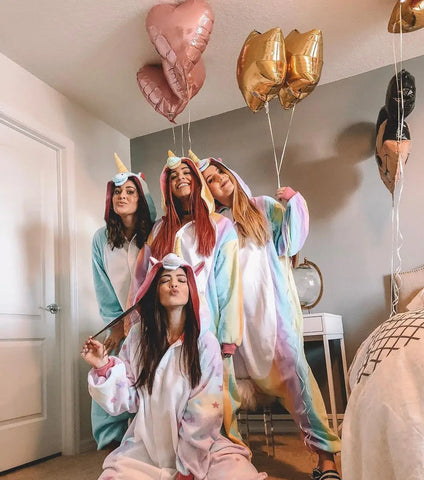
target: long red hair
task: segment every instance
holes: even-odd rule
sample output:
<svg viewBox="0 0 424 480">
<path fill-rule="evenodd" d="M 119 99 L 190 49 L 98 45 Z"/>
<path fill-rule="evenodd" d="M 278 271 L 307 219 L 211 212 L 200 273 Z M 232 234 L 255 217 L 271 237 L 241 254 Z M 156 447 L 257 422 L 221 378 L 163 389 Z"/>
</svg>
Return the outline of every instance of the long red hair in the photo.
<svg viewBox="0 0 424 480">
<path fill-rule="evenodd" d="M 197 254 L 208 257 L 211 253 L 215 245 L 216 240 L 215 235 L 215 230 L 211 221 L 208 208 L 205 202 L 201 197 L 201 182 L 197 172 L 195 172 L 189 163 L 182 162 L 190 169 L 192 181 L 191 185 L 190 204 L 194 222 L 195 232 L 197 243 Z M 181 219 L 183 215 L 183 210 L 181 202 L 173 196 L 169 179 L 170 174 L 172 170 L 168 169 L 167 174 L 166 188 L 164 193 L 166 208 L 166 214 L 162 219 L 162 223 L 151 245 L 151 249 L 153 257 L 160 259 L 169 253 L 173 252 L 174 243 L 176 234 L 182 225 Z"/>
</svg>

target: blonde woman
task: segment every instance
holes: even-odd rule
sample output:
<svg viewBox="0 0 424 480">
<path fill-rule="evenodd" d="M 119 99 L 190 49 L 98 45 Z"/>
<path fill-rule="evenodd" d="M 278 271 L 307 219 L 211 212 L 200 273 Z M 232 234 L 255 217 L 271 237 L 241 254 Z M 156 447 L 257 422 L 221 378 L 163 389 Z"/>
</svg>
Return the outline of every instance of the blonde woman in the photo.
<svg viewBox="0 0 424 480">
<path fill-rule="evenodd" d="M 218 160 L 210 158 L 199 161 L 199 167 L 215 200 L 218 211 L 233 221 L 239 236 L 243 291 L 244 326 L 243 341 L 235 359 L 236 376 L 249 376 L 260 391 L 272 396 L 277 396 L 282 404 L 289 411 L 303 433 L 305 444 L 319 455 L 319 463 L 313 474 L 314 479 L 339 479 L 334 460 L 334 453 L 340 451 L 340 440 L 329 427 L 322 397 L 304 356 L 302 329 L 302 313 L 289 266 L 284 266 L 282 258 L 295 255 L 301 248 L 308 234 L 309 218 L 306 203 L 301 195 L 287 186 L 277 190 L 278 201 L 266 196 L 252 197 L 250 190 L 240 177 Z M 279 201 L 287 201 L 286 210 Z"/>
</svg>

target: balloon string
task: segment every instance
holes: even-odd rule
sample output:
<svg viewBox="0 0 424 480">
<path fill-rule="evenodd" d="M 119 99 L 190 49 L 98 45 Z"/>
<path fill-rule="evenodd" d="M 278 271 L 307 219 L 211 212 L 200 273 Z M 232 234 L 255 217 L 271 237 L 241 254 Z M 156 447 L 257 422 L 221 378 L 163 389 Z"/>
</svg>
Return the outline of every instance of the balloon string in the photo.
<svg viewBox="0 0 424 480">
<path fill-rule="evenodd" d="M 176 141 L 175 128 L 173 124 L 172 127 L 172 132 L 173 136 L 174 150 L 176 151 L 177 148 Z"/>
<path fill-rule="evenodd" d="M 268 120 L 271 138 L 273 149 L 274 159 L 277 177 L 277 180 L 278 188 L 280 188 L 280 181 L 278 163 L 275 144 L 272 126 L 269 110 L 269 103 L 265 101 L 264 107 L 265 105 L 265 110 Z"/>
<path fill-rule="evenodd" d="M 296 105 L 295 103 L 292 109 L 289 123 L 285 139 L 282 153 L 280 158 L 280 162 L 278 168 L 278 176 L 280 176 L 282 165 L 285 154 L 287 144 L 292 123 Z"/>
<path fill-rule="evenodd" d="M 399 211 L 403 189 L 403 164 L 400 152 L 399 154 L 399 160 L 400 172 L 399 181 L 399 189 L 396 185 L 392 198 L 392 248 L 391 271 L 391 317 L 396 314 L 397 307 L 399 300 L 399 292 L 401 285 L 401 277 L 400 275 L 402 263 L 401 253 L 401 249 L 403 245 L 403 237 L 400 228 L 400 216 Z"/>
<path fill-rule="evenodd" d="M 184 154 L 184 124 L 181 124 L 181 155 L 183 158 Z"/>
<path fill-rule="evenodd" d="M 192 150 L 192 142 L 190 133 L 191 121 L 191 114 L 190 103 L 188 106 L 188 122 L 187 129 L 189 144 L 189 149 Z"/>
<path fill-rule="evenodd" d="M 403 237 L 400 228 L 400 216 L 399 212 L 404 183 L 404 173 L 401 146 L 403 137 L 404 115 L 403 76 L 402 78 L 403 62 L 403 43 L 402 20 L 401 1 L 399 5 L 400 31 L 400 83 L 399 83 L 396 54 L 395 41 L 395 35 L 393 39 L 393 49 L 396 86 L 398 92 L 400 91 L 401 100 L 397 106 L 397 116 L 398 122 L 396 136 L 398 151 L 399 179 L 398 181 L 399 188 L 396 184 L 397 171 L 395 178 L 395 187 L 392 196 L 392 234 L 391 257 L 391 317 L 396 314 L 397 307 L 399 300 L 399 292 L 401 285 L 401 278 L 400 274 L 402 265 L 401 250 L 403 243 Z"/>
</svg>

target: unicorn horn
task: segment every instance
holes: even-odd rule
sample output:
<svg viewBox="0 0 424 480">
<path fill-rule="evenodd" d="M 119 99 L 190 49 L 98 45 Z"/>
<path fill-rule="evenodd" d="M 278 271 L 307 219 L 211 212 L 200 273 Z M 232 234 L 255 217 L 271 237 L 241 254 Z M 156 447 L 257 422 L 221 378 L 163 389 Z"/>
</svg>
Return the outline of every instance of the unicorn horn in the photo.
<svg viewBox="0 0 424 480">
<path fill-rule="evenodd" d="M 127 172 L 129 171 L 127 167 L 125 167 L 125 166 L 116 153 L 114 153 L 114 157 L 118 173 L 122 173 Z"/>
<path fill-rule="evenodd" d="M 189 156 L 192 161 L 197 164 L 201 163 L 200 162 L 200 159 L 190 150 L 188 150 Z"/>
</svg>

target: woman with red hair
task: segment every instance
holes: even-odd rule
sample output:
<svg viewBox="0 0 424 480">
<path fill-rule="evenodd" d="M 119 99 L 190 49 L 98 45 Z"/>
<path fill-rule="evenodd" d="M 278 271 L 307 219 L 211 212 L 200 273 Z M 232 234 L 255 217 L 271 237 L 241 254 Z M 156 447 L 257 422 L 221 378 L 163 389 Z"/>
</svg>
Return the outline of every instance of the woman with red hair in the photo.
<svg viewBox="0 0 424 480">
<path fill-rule="evenodd" d="M 129 303 L 133 303 L 136 293 L 147 275 L 149 257 L 162 258 L 169 253 L 175 253 L 193 266 L 203 261 L 205 266 L 197 279 L 199 292 L 204 300 L 201 307 L 203 312 L 202 316 L 203 328 L 209 328 L 218 339 L 224 359 L 224 429 L 228 437 L 237 443 L 241 443 L 235 415 L 239 403 L 235 380 L 232 356 L 241 342 L 243 320 L 237 234 L 231 222 L 223 216 L 214 212 L 214 201 L 195 163 L 189 158 L 175 156 L 172 152 L 168 152 L 168 159 L 160 177 L 160 183 L 162 194 L 162 203 L 165 214 L 154 226 L 147 242 L 139 254 L 134 276 L 130 290 Z M 135 318 L 126 326 L 127 330 Z"/>
</svg>

